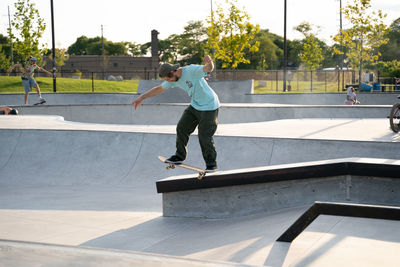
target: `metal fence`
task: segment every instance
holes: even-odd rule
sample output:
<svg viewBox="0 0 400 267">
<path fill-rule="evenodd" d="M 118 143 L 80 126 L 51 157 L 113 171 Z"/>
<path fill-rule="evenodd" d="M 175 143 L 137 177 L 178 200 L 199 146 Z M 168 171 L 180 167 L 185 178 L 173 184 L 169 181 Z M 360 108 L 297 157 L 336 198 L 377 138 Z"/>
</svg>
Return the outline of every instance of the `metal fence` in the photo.
<svg viewBox="0 0 400 267">
<path fill-rule="evenodd" d="M 353 70 L 320 70 L 314 71 L 288 70 L 286 76 L 286 91 L 284 87 L 283 79 L 284 75 L 283 70 L 268 70 L 264 71 L 252 70 L 221 70 L 217 69 L 209 78 L 213 80 L 254 80 L 255 93 L 283 92 L 281 91 L 296 92 L 341 92 L 345 88 L 347 84 L 353 84 L 358 83 L 358 73 Z M 142 80 L 149 80 L 158 79 L 158 74 L 157 69 L 143 69 L 143 70 L 95 72 L 85 71 L 79 72 L 63 71 L 57 73 L 57 78 L 67 78 L 85 80 L 88 82 L 81 86 L 90 87 L 81 89 L 94 92 L 96 91 L 96 81 L 104 80 L 113 81 Z M 21 74 L 15 71 L 10 74 L 4 72 L 0 72 L 1 76 L 9 75 L 10 76 L 18 76 Z M 48 77 L 48 75 L 42 72 L 37 72 L 34 77 Z"/>
<path fill-rule="evenodd" d="M 292 70 L 288 70 L 286 74 L 286 88 L 285 90 L 283 81 L 284 77 L 284 70 L 278 70 L 256 71 L 252 70 L 216 70 L 216 80 L 242 80 L 253 79 L 255 82 L 255 88 L 257 92 L 286 91 L 311 92 L 341 92 L 346 85 L 355 83 L 358 79 L 354 70 L 320 70 L 314 71 Z"/>
</svg>

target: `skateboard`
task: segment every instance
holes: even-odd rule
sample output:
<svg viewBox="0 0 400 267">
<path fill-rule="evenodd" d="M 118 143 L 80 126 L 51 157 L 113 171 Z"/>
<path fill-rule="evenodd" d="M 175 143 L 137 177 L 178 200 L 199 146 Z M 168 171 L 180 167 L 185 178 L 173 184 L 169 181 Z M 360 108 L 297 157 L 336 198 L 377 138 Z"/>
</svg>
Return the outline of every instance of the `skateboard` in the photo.
<svg viewBox="0 0 400 267">
<path fill-rule="evenodd" d="M 46 100 L 42 99 L 45 101 L 40 101 L 32 105 L 42 105 L 46 103 Z"/>
<path fill-rule="evenodd" d="M 162 156 L 158 156 L 158 159 L 162 162 L 168 164 L 166 167 L 167 170 L 174 169 L 176 165 L 177 166 L 180 167 L 194 171 L 196 171 L 198 174 L 198 179 L 201 180 L 203 179 L 206 174 L 206 171 L 203 169 L 196 167 L 184 164 L 175 164 L 166 162 L 167 158 L 166 158 Z"/>
</svg>

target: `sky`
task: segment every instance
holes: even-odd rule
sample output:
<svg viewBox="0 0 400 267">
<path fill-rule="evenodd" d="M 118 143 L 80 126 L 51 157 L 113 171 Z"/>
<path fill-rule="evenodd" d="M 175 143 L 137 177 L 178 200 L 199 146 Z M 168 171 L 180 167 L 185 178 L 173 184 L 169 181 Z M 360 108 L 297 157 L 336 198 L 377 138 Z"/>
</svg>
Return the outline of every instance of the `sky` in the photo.
<svg viewBox="0 0 400 267">
<path fill-rule="evenodd" d="M 173 34 L 181 34 L 189 21 L 205 21 L 210 15 L 212 5 L 215 10 L 217 3 L 224 3 L 224 0 L 115 0 L 111 1 L 95 0 L 53 0 L 54 8 L 55 42 L 57 48 L 66 48 L 75 42 L 78 37 L 84 35 L 90 38 L 101 35 L 101 25 L 103 25 L 103 34 L 105 38 L 114 42 L 125 41 L 141 44 L 151 41 L 151 30 L 156 29 L 159 33 L 159 39 L 164 39 Z M 301 39 L 301 35 L 292 28 L 305 21 L 315 26 L 317 37 L 332 45 L 331 36 L 338 32 L 340 22 L 339 10 L 340 0 L 287 0 L 287 38 L 291 40 L 296 39 Z M 250 23 L 259 24 L 261 29 L 267 29 L 273 33 L 283 36 L 284 28 L 284 0 L 237 0 L 236 5 L 250 15 Z M 372 10 L 381 10 L 388 15 L 385 22 L 388 26 L 396 19 L 400 17 L 400 0 L 371 0 Z M 50 49 L 52 43 L 51 30 L 51 13 L 50 0 L 31 0 L 39 11 L 40 15 L 45 21 L 47 25 L 42 42 Z M 15 10 L 14 4 L 17 0 L 0 0 L 0 33 L 7 36 L 8 20 L 8 5 L 10 9 L 11 17 Z M 343 7 L 351 0 L 342 0 Z M 343 27 L 349 26 L 344 20 Z"/>
</svg>

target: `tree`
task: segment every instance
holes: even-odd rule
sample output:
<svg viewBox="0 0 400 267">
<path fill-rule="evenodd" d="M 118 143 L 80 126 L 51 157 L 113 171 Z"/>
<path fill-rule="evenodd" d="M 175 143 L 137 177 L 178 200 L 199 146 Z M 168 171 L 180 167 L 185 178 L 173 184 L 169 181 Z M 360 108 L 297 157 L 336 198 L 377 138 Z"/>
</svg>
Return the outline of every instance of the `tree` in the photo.
<svg viewBox="0 0 400 267">
<path fill-rule="evenodd" d="M 39 49 L 39 41 L 43 34 L 46 27 L 44 20 L 40 17 L 39 12 L 34 3 L 31 3 L 30 0 L 18 0 L 14 5 L 16 9 L 16 13 L 15 13 L 11 22 L 12 27 L 8 29 L 8 33 L 9 37 L 13 42 L 13 48 L 14 58 L 16 62 L 21 62 L 26 60 L 28 56 L 32 55 L 36 57 L 40 62 L 42 58 L 41 56 L 44 49 Z"/>
<path fill-rule="evenodd" d="M 69 58 L 69 56 L 66 52 L 66 50 L 65 48 L 61 49 L 56 48 L 55 50 L 56 58 L 55 56 L 56 62 L 56 66 L 61 68 Z M 52 52 L 50 52 L 49 57 L 50 60 L 54 59 L 53 58 Z"/>
<path fill-rule="evenodd" d="M 85 36 L 77 37 L 77 40 L 70 46 L 68 48 L 67 52 L 71 55 L 102 55 L 102 41 L 104 45 L 104 51 L 105 55 L 128 55 L 129 42 L 115 42 L 109 41 L 105 38 L 98 37 L 90 38 Z"/>
<path fill-rule="evenodd" d="M 180 41 L 180 35 L 176 34 L 171 34 L 167 39 L 163 40 L 159 40 L 159 49 L 158 53 L 160 61 L 162 62 L 177 63 L 178 55 L 178 50 L 177 48 Z"/>
<path fill-rule="evenodd" d="M 392 24 L 390 25 L 390 29 L 386 36 L 389 40 L 386 44 L 382 45 L 379 49 L 379 52 L 382 54 L 381 59 L 384 61 L 399 60 L 400 62 L 400 18 L 399 18 L 395 20 L 394 20 Z"/>
<path fill-rule="evenodd" d="M 130 43 L 128 43 L 128 51 L 130 55 L 134 56 L 138 56 L 143 55 L 141 47 L 143 47 L 139 44 L 137 44 L 134 42 Z"/>
<path fill-rule="evenodd" d="M 323 60 L 322 49 L 318 40 L 312 32 L 312 26 L 307 22 L 303 22 L 294 28 L 296 30 L 304 35 L 303 46 L 302 50 L 299 56 L 300 56 L 301 62 L 305 65 L 306 69 L 310 70 L 314 70 L 318 68 Z"/>
<path fill-rule="evenodd" d="M 255 34 L 259 32 L 259 25 L 254 25 L 248 22 L 249 16 L 246 12 L 239 9 L 234 5 L 235 0 L 226 0 L 226 2 L 229 6 L 226 13 L 224 9 L 221 5 L 218 5 L 217 10 L 212 12 L 211 17 L 208 21 L 210 25 L 207 29 L 209 37 L 208 48 L 215 50 L 215 58 L 222 60 L 222 68 L 237 68 L 239 63 L 250 63 L 250 61 L 244 57 L 246 47 L 251 52 L 257 52 L 259 45 L 258 41 L 251 45 L 251 40 L 254 38 Z M 216 16 L 214 17 L 214 12 Z"/>
<path fill-rule="evenodd" d="M 189 21 L 188 24 L 184 28 L 184 32 L 180 36 L 178 44 L 177 42 L 178 47 L 178 51 L 180 58 L 178 62 L 182 65 L 195 64 L 202 64 L 205 53 L 207 38 L 207 29 L 203 25 L 202 21 Z"/>
<path fill-rule="evenodd" d="M 267 30 L 260 30 L 260 32 L 256 34 L 253 40 L 251 40 L 251 44 L 259 43 L 259 47 L 258 51 L 254 52 L 250 52 L 249 49 L 245 49 L 245 57 L 249 59 L 250 63 L 248 64 L 244 64 L 242 63 L 238 65 L 238 69 L 251 69 L 264 70 L 268 69 L 277 68 L 279 64 L 278 57 L 281 53 L 280 49 L 273 41 L 273 35 Z"/>
<path fill-rule="evenodd" d="M 383 19 L 387 16 L 380 10 L 377 12 L 372 12 L 368 13 L 368 9 L 371 7 L 370 0 L 353 0 L 353 4 L 349 4 L 343 9 L 345 18 L 350 22 L 351 28 L 345 30 L 341 30 L 338 34 L 333 37 L 333 40 L 343 45 L 344 49 L 346 49 L 346 55 L 350 66 L 355 69 L 359 69 L 359 83 L 361 80 L 362 66 L 366 63 L 371 63 L 378 60 L 380 53 L 377 48 L 387 43 L 389 39 L 385 37 L 389 29 L 383 22 Z M 335 47 L 334 48 L 335 53 L 342 54 L 345 52 Z"/>
<path fill-rule="evenodd" d="M 11 54 L 10 43 L 9 39 L 5 36 L 1 34 L 0 35 L 0 69 L 3 70 L 7 70 L 11 65 L 10 58 Z"/>
</svg>

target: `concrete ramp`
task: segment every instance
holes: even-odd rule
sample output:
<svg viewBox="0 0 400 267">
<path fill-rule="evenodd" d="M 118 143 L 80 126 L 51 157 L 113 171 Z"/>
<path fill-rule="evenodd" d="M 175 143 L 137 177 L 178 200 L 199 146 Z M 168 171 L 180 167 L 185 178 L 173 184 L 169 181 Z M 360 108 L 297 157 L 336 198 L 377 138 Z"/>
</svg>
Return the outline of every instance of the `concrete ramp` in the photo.
<svg viewBox="0 0 400 267">
<path fill-rule="evenodd" d="M 104 201 L 104 207 L 117 207 L 123 210 L 161 210 L 161 197 L 156 194 L 155 181 L 171 176 L 191 174 L 190 171 L 179 168 L 167 172 L 163 163 L 156 159 L 158 155 L 169 156 L 175 152 L 175 125 L 148 126 L 144 125 L 111 125 L 68 122 L 59 117 L 45 116 L 1 116 L 0 121 L 0 146 L 2 150 L 0 157 L 0 183 L 4 186 L 23 186 L 42 190 L 44 195 L 51 196 L 51 192 L 45 190 L 46 186 L 53 187 L 68 187 L 84 189 L 85 194 L 90 195 L 90 200 L 82 203 L 77 200 L 68 202 L 68 208 L 75 209 L 84 206 L 88 209 L 96 209 L 99 200 Z M 215 139 L 218 155 L 218 163 L 221 171 L 307 161 L 353 157 L 369 157 L 391 159 L 400 159 L 400 142 L 387 126 L 387 120 L 286 120 L 261 123 L 220 125 Z M 204 167 L 197 136 L 193 135 L 189 142 L 189 153 L 187 163 L 195 166 Z M 101 194 L 106 192 L 114 196 L 120 192 L 111 188 L 130 188 L 127 198 L 119 202 L 113 197 L 102 199 Z M 5 206 L 18 206 L 18 195 L 3 195 Z M 60 208 L 62 195 L 49 205 Z M 349 133 L 343 139 L 343 133 Z"/>
<path fill-rule="evenodd" d="M 55 245 L 27 242 L 20 242 L 4 240 L 0 240 L 0 251 L 1 265 L 6 266 L 60 266 L 89 267 L 106 267 L 110 266 L 127 267 L 131 266 L 152 267 L 156 266 L 177 267 L 251 267 L 251 265 L 242 264 L 230 262 L 204 260 L 188 259 L 181 257 L 177 257 L 157 254 L 133 252 L 92 248 L 86 247 L 79 247 Z"/>
<path fill-rule="evenodd" d="M 97 185 L 151 185 L 161 177 L 191 173 L 185 170 L 178 169 L 168 174 L 158 160 L 157 155 L 169 156 L 175 152 L 175 125 L 156 126 L 87 124 L 63 121 L 61 117 L 21 116 L 2 116 L 0 120 L 0 145 L 3 151 L 0 155 L 0 183 L 15 184 L 22 182 L 26 184 L 60 184 L 67 185 L 78 184 Z M 342 120 L 287 120 L 258 123 L 220 125 L 215 139 L 218 155 L 219 166 L 221 170 L 227 170 L 326 159 L 353 157 L 366 157 L 400 159 L 400 144 L 396 134 L 392 133 L 388 127 L 386 120 Z M 189 154 L 187 162 L 203 168 L 203 162 L 196 134 L 189 141 Z"/>
</svg>

